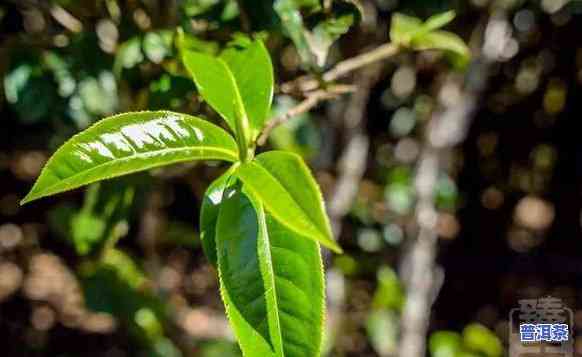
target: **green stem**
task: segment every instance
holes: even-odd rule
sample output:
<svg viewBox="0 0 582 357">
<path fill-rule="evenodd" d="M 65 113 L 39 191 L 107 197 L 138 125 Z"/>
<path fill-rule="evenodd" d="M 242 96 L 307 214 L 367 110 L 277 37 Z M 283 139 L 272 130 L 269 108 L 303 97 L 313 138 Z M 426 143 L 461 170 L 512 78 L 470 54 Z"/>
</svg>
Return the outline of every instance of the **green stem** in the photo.
<svg viewBox="0 0 582 357">
<path fill-rule="evenodd" d="M 247 115 L 243 106 L 242 101 L 239 94 L 237 93 L 234 99 L 234 105 L 236 117 L 236 135 L 239 152 L 240 159 L 243 163 L 251 160 L 253 156 L 254 152 L 254 147 L 249 147 L 250 137 L 250 131 L 248 119 Z"/>
</svg>

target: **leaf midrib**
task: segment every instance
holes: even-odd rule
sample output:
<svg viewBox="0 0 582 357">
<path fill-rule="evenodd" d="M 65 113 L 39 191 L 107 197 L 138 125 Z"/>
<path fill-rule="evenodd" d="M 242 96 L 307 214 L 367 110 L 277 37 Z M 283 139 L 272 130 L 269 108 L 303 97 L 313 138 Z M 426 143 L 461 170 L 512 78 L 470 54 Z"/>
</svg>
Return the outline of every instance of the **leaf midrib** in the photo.
<svg viewBox="0 0 582 357">
<path fill-rule="evenodd" d="M 139 158 L 145 158 L 155 156 L 162 154 L 182 151 L 197 150 L 205 150 L 217 153 L 221 152 L 230 156 L 233 162 L 237 160 L 237 155 L 235 151 L 209 146 L 198 146 L 194 147 L 172 148 L 171 149 L 167 148 L 160 150 L 138 153 L 121 158 L 111 160 L 75 174 L 60 180 L 56 183 L 42 190 L 43 193 L 39 195 L 33 195 L 34 190 L 22 200 L 22 204 L 30 201 L 33 199 L 40 198 L 49 195 L 56 190 L 58 193 L 60 188 L 66 188 L 70 181 L 74 181 L 74 179 L 78 177 L 114 164 Z M 191 160 L 195 158 L 188 157 L 168 162 L 145 165 L 145 166 L 135 171 L 147 170 L 159 166 Z M 93 179 L 85 183 L 86 185 L 97 181 L 104 180 L 119 176 L 117 175 L 112 175 L 106 177 Z M 67 191 L 77 188 L 77 185 L 64 190 Z M 224 157 L 206 157 L 206 159 L 215 158 L 219 159 Z M 129 171 L 122 174 L 127 174 L 133 171 Z"/>
<path fill-rule="evenodd" d="M 323 237 L 327 240 L 329 239 L 325 233 L 320 230 L 318 226 L 303 210 L 303 206 L 299 204 L 295 198 L 277 178 L 268 170 L 263 166 L 256 162 L 250 162 L 249 164 L 255 165 L 259 167 L 271 177 L 288 195 L 295 204 L 296 206 L 300 208 L 299 210 L 302 214 L 309 222 L 312 227 Z M 294 231 L 296 230 L 287 224 L 284 219 L 279 219 L 283 224 Z"/>
</svg>

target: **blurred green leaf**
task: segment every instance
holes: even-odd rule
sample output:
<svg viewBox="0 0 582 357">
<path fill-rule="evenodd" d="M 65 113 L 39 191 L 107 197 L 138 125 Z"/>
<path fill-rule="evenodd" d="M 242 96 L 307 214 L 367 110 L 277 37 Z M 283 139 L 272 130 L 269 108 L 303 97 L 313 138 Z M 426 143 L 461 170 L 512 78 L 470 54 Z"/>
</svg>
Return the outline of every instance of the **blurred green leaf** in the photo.
<svg viewBox="0 0 582 357">
<path fill-rule="evenodd" d="M 424 30 L 428 32 L 439 29 L 443 27 L 452 21 L 456 16 L 455 11 L 451 10 L 438 14 L 436 14 L 430 17 L 425 21 L 423 26 Z"/>
<path fill-rule="evenodd" d="M 293 42 L 303 63 L 308 67 L 309 67 L 316 61 L 312 53 L 307 40 L 304 24 L 300 9 L 301 8 L 295 0 L 276 0 L 274 6 L 277 13 L 281 20 L 282 25 Z"/>
<path fill-rule="evenodd" d="M 172 45 L 173 41 L 173 31 L 167 30 L 162 30 L 160 31 L 152 31 L 145 34 L 142 44 L 144 53 L 149 60 L 154 63 L 161 63 L 163 59 L 173 54 L 173 49 Z"/>
<path fill-rule="evenodd" d="M 142 51 L 141 42 L 141 38 L 137 37 L 133 37 L 120 45 L 116 53 L 114 65 L 114 73 L 118 76 L 120 76 L 122 70 L 132 68 L 144 60 L 144 56 Z"/>
<path fill-rule="evenodd" d="M 396 13 L 392 15 L 390 30 L 390 38 L 392 42 L 405 45 L 409 44 L 414 36 L 422 30 L 422 21 L 418 18 L 399 13 Z"/>
<path fill-rule="evenodd" d="M 237 2 L 234 0 L 187 0 L 179 2 L 182 11 L 188 18 L 188 20 L 193 19 L 205 21 L 213 28 L 225 27 L 229 25 L 231 21 L 235 20 L 239 13 L 238 12 Z"/>
<path fill-rule="evenodd" d="M 412 186 L 412 172 L 410 168 L 406 166 L 396 166 L 390 170 L 387 180 L 387 184 L 384 190 L 384 196 L 390 209 L 399 214 L 407 214 L 412 208 L 414 201 L 414 189 Z"/>
<path fill-rule="evenodd" d="M 463 343 L 467 349 L 485 354 L 488 357 L 498 357 L 503 355 L 503 347 L 501 342 L 497 336 L 491 330 L 480 324 L 474 323 L 465 327 L 463 331 Z"/>
<path fill-rule="evenodd" d="M 176 220 L 172 220 L 167 223 L 166 235 L 164 237 L 164 241 L 174 246 L 182 246 L 190 248 L 196 248 L 200 246 L 200 242 L 191 224 Z"/>
<path fill-rule="evenodd" d="M 378 269 L 377 276 L 378 286 L 374 295 L 372 304 L 375 309 L 392 309 L 398 311 L 400 311 L 404 305 L 405 297 L 404 289 L 396 273 L 388 266 L 383 266 Z"/>
<path fill-rule="evenodd" d="M 324 12 L 318 1 L 282 0 L 276 0 L 274 6 L 276 11 L 281 20 L 281 24 L 294 44 L 304 65 L 308 67 L 324 67 L 330 47 L 339 37 L 347 32 L 351 26 L 361 20 L 363 10 L 357 1 L 341 0 L 332 1 L 332 9 L 328 12 Z"/>
<path fill-rule="evenodd" d="M 114 270 L 118 278 L 131 289 L 136 290 L 142 288 L 147 280 L 143 271 L 138 266 L 131 257 L 120 250 L 116 249 L 107 250 L 100 263 L 102 267 L 110 268 Z"/>
<path fill-rule="evenodd" d="M 366 252 L 371 253 L 377 252 L 381 250 L 383 246 L 383 242 L 380 233 L 376 229 L 368 228 L 363 228 L 357 231 L 357 240 L 358 244 L 362 250 Z"/>
<path fill-rule="evenodd" d="M 97 263 L 87 263 L 81 267 L 83 290 L 87 307 L 91 310 L 97 312 L 106 312 L 116 317 L 144 349 L 148 350 L 148 355 L 156 357 L 181 356 L 178 350 L 164 335 L 164 328 L 165 322 L 168 317 L 164 303 L 153 294 L 149 289 L 145 289 L 146 278 L 144 274 L 131 257 L 116 249 L 112 249 L 107 251 L 102 261 Z"/>
<path fill-rule="evenodd" d="M 87 77 L 79 82 L 79 95 L 86 109 L 90 114 L 99 116 L 110 115 L 116 111 L 118 102 L 117 85 L 114 77 L 112 73 L 108 71 L 103 71 L 96 77 Z"/>
<path fill-rule="evenodd" d="M 470 55 L 469 49 L 463 40 L 457 35 L 453 33 L 444 31 L 435 31 L 423 35 L 413 39 L 412 44 L 413 48 L 419 50 L 431 50 L 431 49 L 448 51 L 458 57 L 460 62 L 464 63 L 468 62 Z"/>
<path fill-rule="evenodd" d="M 305 158 L 308 159 L 320 150 L 321 144 L 321 133 L 313 120 L 310 120 L 310 113 L 303 113 L 290 120 L 286 121 L 274 129 L 269 136 L 269 141 L 275 149 L 290 151 L 300 155 Z M 273 109 L 273 117 L 282 115 L 298 103 L 289 96 L 278 96 Z"/>
<path fill-rule="evenodd" d="M 430 335 L 429 342 L 429 349 L 431 357 L 459 357 L 458 354 L 462 349 L 462 341 L 461 336 L 459 333 L 451 331 L 436 331 Z"/>
<path fill-rule="evenodd" d="M 176 36 L 176 45 L 180 52 L 185 51 L 189 51 L 205 53 L 209 55 L 217 55 L 219 51 L 219 46 L 217 42 L 203 40 L 196 36 L 185 32 L 181 29 L 178 29 L 178 36 Z"/>
<path fill-rule="evenodd" d="M 211 341 L 203 344 L 201 351 L 201 357 L 241 357 L 241 353 L 240 350 L 236 344 L 224 341 Z"/>
<path fill-rule="evenodd" d="M 46 74 L 37 58 L 28 57 L 22 59 L 18 54 L 12 58 L 14 62 L 4 77 L 4 90 L 7 101 L 10 105 L 17 113 L 21 121 L 25 123 L 33 123 L 43 119 L 49 119 L 53 110 L 58 102 L 56 85 L 52 79 Z"/>
<path fill-rule="evenodd" d="M 466 65 L 470 57 L 470 52 L 466 44 L 460 37 L 453 33 L 445 31 L 436 31 L 440 28 L 451 22 L 455 16 L 455 11 L 448 11 L 443 13 L 432 16 L 424 22 L 417 18 L 398 13 L 394 14 L 391 21 L 390 34 L 391 41 L 402 46 L 411 48 L 415 50 L 441 50 L 446 51 L 455 56 L 456 63 L 460 65 Z"/>
<path fill-rule="evenodd" d="M 394 356 L 397 351 L 397 346 L 399 326 L 399 318 L 393 311 L 383 309 L 379 310 L 372 310 L 369 314 L 366 323 L 366 330 L 371 343 L 375 351 L 382 357 Z"/>
<path fill-rule="evenodd" d="M 87 255 L 95 248 L 108 240 L 112 245 L 120 238 L 127 234 L 130 209 L 133 202 L 137 181 L 127 178 L 123 180 L 101 182 L 89 186 L 86 191 L 83 205 L 80 211 L 68 205 L 58 207 L 50 213 L 51 227 L 72 244 L 79 255 Z"/>
<path fill-rule="evenodd" d="M 435 192 L 437 208 L 452 211 L 456 208 L 458 199 L 458 190 L 454 181 L 447 175 L 443 175 L 438 178 L 436 186 L 436 194 Z"/>
<path fill-rule="evenodd" d="M 335 1 L 332 11 L 333 17 L 327 17 L 323 20 L 318 22 L 312 29 L 306 33 L 308 43 L 312 53 L 315 57 L 317 65 L 321 67 L 325 65 L 329 51 L 333 43 L 349 30 L 351 26 L 360 21 L 363 11 L 357 2 L 353 1 Z"/>
<path fill-rule="evenodd" d="M 188 103 L 189 98 L 193 97 L 195 91 L 189 78 L 180 76 L 176 76 L 168 73 L 164 73 L 156 80 L 152 80 L 149 85 L 148 106 L 149 110 L 165 110 L 163 109 L 178 110 L 184 108 Z"/>
</svg>

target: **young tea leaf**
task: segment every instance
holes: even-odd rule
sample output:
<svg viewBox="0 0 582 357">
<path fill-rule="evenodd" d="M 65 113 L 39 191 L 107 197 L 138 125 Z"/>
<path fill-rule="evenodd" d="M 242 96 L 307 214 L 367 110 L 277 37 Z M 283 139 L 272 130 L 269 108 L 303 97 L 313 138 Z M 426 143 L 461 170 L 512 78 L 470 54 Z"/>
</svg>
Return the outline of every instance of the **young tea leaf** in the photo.
<svg viewBox="0 0 582 357">
<path fill-rule="evenodd" d="M 238 157 L 237 147 L 233 138 L 221 128 L 196 117 L 178 113 L 163 111 L 155 112 L 138 112 L 121 114 L 104 119 L 70 139 L 58 149 L 45 166 L 29 194 L 22 200 L 23 204 L 39 198 L 66 191 L 98 181 L 169 164 L 193 160 L 215 160 L 236 161 Z"/>
<path fill-rule="evenodd" d="M 237 170 L 236 174 L 245 184 L 248 190 L 258 197 L 264 205 L 267 211 L 279 221 L 298 234 L 305 236 L 318 241 L 336 252 L 341 252 L 341 249 L 333 239 L 328 219 L 326 215 L 322 196 L 318 186 L 302 159 L 296 154 L 279 151 L 271 151 L 257 156 L 254 161 L 241 165 Z"/>
<path fill-rule="evenodd" d="M 183 49 L 182 56 L 184 64 L 192 76 L 198 90 L 202 96 L 208 103 L 227 123 L 231 130 L 235 133 L 237 132 L 235 102 L 235 98 L 240 98 L 234 77 L 226 64 L 222 59 L 203 53 L 190 51 Z"/>
<path fill-rule="evenodd" d="M 247 127 L 251 130 L 244 139 L 248 142 L 254 141 L 262 128 L 269 112 L 273 94 L 273 69 L 269 54 L 261 40 L 252 40 L 241 37 L 234 41 L 218 57 L 183 49 L 183 62 L 194 79 L 197 87 L 203 97 L 227 122 L 230 128 L 240 136 L 240 127 Z M 247 123 L 236 123 L 241 120 L 248 121 Z"/>
<path fill-rule="evenodd" d="M 252 41 L 246 38 L 240 38 L 236 41 L 233 41 L 226 50 L 223 51 L 220 57 L 225 61 L 233 75 L 246 113 L 248 117 L 250 129 L 250 140 L 254 140 L 258 135 L 263 127 L 269 113 L 273 96 L 274 81 L 273 68 L 269 54 L 262 41 L 258 40 Z"/>
<path fill-rule="evenodd" d="M 299 236 L 265 213 L 261 203 L 256 197 L 238 187 L 227 190 L 220 211 L 217 227 L 217 241 L 218 263 L 222 296 L 231 322 L 244 355 L 248 356 L 309 357 L 319 356 L 324 308 L 323 270 L 318 243 Z"/>
</svg>

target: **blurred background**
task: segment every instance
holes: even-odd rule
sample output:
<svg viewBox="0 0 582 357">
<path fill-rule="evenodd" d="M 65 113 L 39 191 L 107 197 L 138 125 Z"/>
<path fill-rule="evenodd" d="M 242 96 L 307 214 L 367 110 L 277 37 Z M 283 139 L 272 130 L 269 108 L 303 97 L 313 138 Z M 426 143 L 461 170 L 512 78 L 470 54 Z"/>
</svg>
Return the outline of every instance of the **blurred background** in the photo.
<svg viewBox="0 0 582 357">
<path fill-rule="evenodd" d="M 199 115 L 219 123 L 215 114 L 201 102 L 176 53 L 175 29 L 180 26 L 189 37 L 189 46 L 213 53 L 239 31 L 266 31 L 278 84 L 330 65 L 388 41 L 390 15 L 401 12 L 423 18 L 454 8 L 458 17 L 446 28 L 462 37 L 477 54 L 492 14 L 502 15 L 508 40 L 500 55 L 487 66 L 463 68 L 439 52 L 404 53 L 358 72 L 344 81 L 358 86 L 358 91 L 326 103 L 276 128 L 265 147 L 295 151 L 309 162 L 324 192 L 329 213 L 344 255 L 325 254 L 328 304 L 325 354 L 331 356 L 397 356 L 401 316 L 408 292 L 403 278 L 407 252 L 416 235 L 414 176 L 425 142 L 425 131 L 435 110 L 444 103 L 471 95 L 461 88 L 446 90 L 445 83 L 466 77 L 480 83 L 468 131 L 461 143 L 446 151 L 434 187 L 434 206 L 439 216 L 435 228 L 438 239 L 427 350 L 431 357 L 498 357 L 508 354 L 509 312 L 522 298 L 559 297 L 573 310 L 575 323 L 582 329 L 581 142 L 575 129 L 582 112 L 582 2 L 565 0 L 361 0 L 362 18 L 345 34 L 320 38 L 317 60 L 311 62 L 272 9 L 285 1 L 153 0 L 5 0 L 0 3 L 0 333 L 3 356 L 241 356 L 225 318 L 215 272 L 204 256 L 198 235 L 199 208 L 206 185 L 226 169 L 221 165 L 179 165 L 102 183 L 20 207 L 18 202 L 28 191 L 48 157 L 67 138 L 105 116 L 129 110 L 166 109 Z M 291 95 L 275 95 L 273 115 L 284 112 L 299 101 Z M 582 356 L 582 339 L 575 339 L 575 351 Z M 316 20 L 303 13 L 311 27 Z"/>
</svg>

